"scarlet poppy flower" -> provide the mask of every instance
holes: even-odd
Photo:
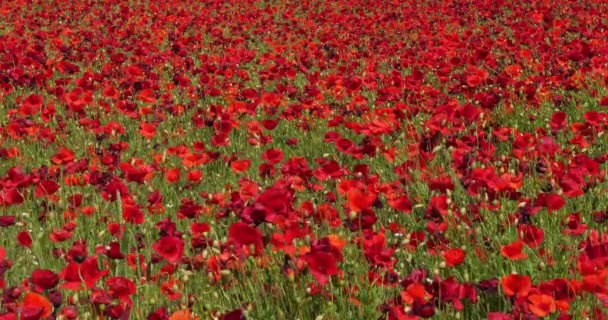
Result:
[[[457,266],[463,263],[465,258],[465,251],[459,248],[454,248],[452,249],[446,250],[443,255],[443,256],[448,267],[452,267]]]
[[[143,223],[145,218],[144,214],[141,209],[137,206],[132,204],[124,203],[123,202],[122,209],[122,216],[125,221],[129,223],[136,224],[141,224]]]
[[[59,274],[60,278],[65,281],[59,287],[75,291],[83,289],[82,287],[83,283],[87,289],[93,288],[97,282],[109,272],[108,270],[100,270],[97,256],[89,256],[82,263],[70,262]]]
[[[529,296],[528,295],[529,307],[533,314],[539,317],[545,317],[552,313],[556,311],[556,304],[554,299],[552,296],[544,294],[533,294]]]
[[[411,306],[415,301],[427,302],[433,296],[429,293],[428,293],[423,285],[419,283],[414,282],[409,284],[405,290],[401,292],[400,296],[403,302]]]
[[[530,291],[532,287],[530,277],[526,275],[519,275],[513,274],[506,276],[502,277],[501,282],[503,291],[506,296],[512,296],[523,297],[527,296]]]
[[[239,173],[247,171],[250,166],[251,162],[251,161],[247,159],[242,159],[244,160],[236,160],[231,162],[230,164],[231,168],[234,173]]]
[[[181,172],[180,168],[173,168],[171,169],[167,169],[165,172],[165,176],[166,180],[170,183],[175,183],[179,181],[180,180]]]
[[[199,170],[192,170],[188,172],[187,177],[188,181],[193,183],[197,183],[201,181],[203,175],[201,171]]]
[[[352,189],[347,192],[347,196],[348,204],[350,210],[356,212],[360,212],[371,207],[374,202],[376,198],[375,194],[368,192],[361,191],[356,189]]]
[[[515,261],[524,259],[528,258],[527,254],[523,253],[522,250],[525,242],[517,240],[507,245],[501,246],[501,252],[502,256],[512,261]]]
[[[102,93],[104,97],[110,98],[115,100],[119,98],[120,96],[120,91],[115,88],[116,87],[110,86],[108,86],[103,89]]]
[[[210,231],[211,229],[210,225],[206,223],[192,223],[190,226],[191,231],[193,235],[198,236]]]
[[[200,318],[194,315],[187,309],[183,310],[179,310],[174,312],[169,318],[169,320],[199,320]]]
[[[25,294],[25,295],[21,305],[27,308],[40,308],[41,310],[40,315],[38,319],[43,319],[47,318],[51,316],[53,311],[53,307],[50,301],[44,296],[34,292],[29,292]]]
[[[156,102],[157,99],[153,90],[151,89],[144,89],[139,93],[138,98],[140,101],[148,103],[152,103]]]
[[[536,200],[535,204],[539,206],[543,206],[547,208],[549,212],[560,210],[565,204],[565,200],[559,195],[552,193],[541,193],[543,194],[539,194]]]
[[[170,263],[176,263],[180,261],[184,253],[184,241],[180,238],[173,236],[166,236],[159,239],[152,247],[158,254]]]
[[[160,289],[163,294],[171,301],[179,300],[182,296],[183,284],[178,280],[171,278],[166,281],[162,282],[161,285]]]
[[[51,160],[54,164],[61,165],[74,161],[75,157],[74,156],[74,152],[71,150],[67,148],[60,148],[58,152],[51,158]]]
[[[156,130],[157,126],[153,123],[144,123],[142,122],[138,131],[139,134],[143,137],[147,139],[152,139],[156,134]]]

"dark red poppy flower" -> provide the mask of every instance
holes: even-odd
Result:
[[[51,270],[45,269],[37,269],[32,272],[31,280],[34,285],[42,290],[46,290],[54,288],[59,282],[59,276]]]
[[[240,309],[235,309],[237,310],[233,310],[221,315],[220,320],[246,320],[246,318],[242,310]]]
[[[16,224],[16,217],[12,215],[8,216],[0,216],[0,227],[7,227],[12,226]]]
[[[130,297],[136,293],[136,288],[134,283],[130,279],[123,277],[111,277],[106,280],[106,285],[108,289],[108,293],[112,298],[119,299],[124,303],[128,305],[132,305],[132,301]]]
[[[569,235],[578,236],[583,234],[587,229],[588,225],[582,223],[582,217],[580,213],[571,213],[562,224],[563,228],[562,233]]]

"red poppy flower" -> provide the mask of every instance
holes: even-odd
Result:
[[[136,293],[136,288],[134,283],[130,279],[123,277],[111,277],[106,280],[106,284],[108,288],[107,292],[112,298],[119,299],[124,303],[131,306],[132,302],[130,296]]]
[[[458,248],[454,248],[448,250],[444,252],[443,256],[448,267],[452,267],[457,266],[463,263],[465,258],[466,252],[462,249]]]
[[[15,188],[5,188],[2,190],[0,190],[0,205],[13,205],[20,204],[24,202],[24,197],[23,193],[19,191]]]
[[[536,200],[535,204],[538,206],[542,206],[546,207],[549,212],[560,210],[565,204],[565,200],[559,195],[552,193],[541,193],[543,194],[539,194]]]
[[[33,284],[37,287],[43,290],[53,289],[59,282],[59,276],[51,270],[43,269],[37,269],[32,272],[31,280]]]
[[[123,203],[122,208],[122,216],[125,221],[134,224],[141,224],[143,223],[145,218],[143,213],[141,209],[137,206],[131,204]]]
[[[519,275],[513,274],[506,276],[502,277],[501,282],[503,291],[506,296],[512,296],[523,297],[527,296],[530,291],[532,287],[530,277],[526,275]]]
[[[544,232],[542,229],[530,224],[520,224],[518,227],[518,233],[519,239],[523,241],[531,248],[537,248],[541,244],[544,239]]]
[[[40,197],[48,195],[52,195],[58,190],[59,190],[60,186],[57,182],[50,180],[41,180],[36,186],[35,196]]]
[[[60,287],[71,290],[81,290],[83,282],[87,289],[93,288],[98,281],[108,273],[108,270],[100,270],[98,260],[96,256],[90,256],[81,263],[71,262],[61,271],[60,278],[64,280]]]
[[[557,131],[561,130],[566,127],[567,123],[567,114],[564,112],[559,111],[561,112],[556,112],[552,115],[551,120],[549,123],[550,126],[553,131]]]
[[[152,247],[158,254],[170,263],[176,263],[180,261],[184,253],[184,241],[180,238],[173,236],[165,236],[158,240]]]
[[[173,168],[171,169],[167,169],[165,172],[165,176],[166,180],[170,183],[175,183],[179,181],[181,176],[181,172],[180,168]]]
[[[67,148],[60,148],[59,150],[51,159],[52,162],[57,165],[63,165],[70,162],[74,161],[75,157],[74,156],[74,152]]]
[[[374,202],[376,198],[376,194],[369,192],[364,192],[356,189],[352,189],[347,192],[347,196],[348,204],[350,210],[356,212],[360,212],[371,207]]]
[[[251,162],[251,161],[247,159],[242,159],[244,160],[238,160],[232,161],[230,165],[233,172],[235,173],[239,173],[247,171],[250,166]]]
[[[401,296],[403,302],[409,305],[415,304],[413,302],[419,302],[426,303],[433,296],[425,290],[425,286],[421,284],[416,282],[412,282],[414,283],[409,284],[405,290],[401,292],[400,296]]]
[[[501,246],[501,252],[502,256],[512,261],[515,261],[524,259],[528,258],[527,254],[523,253],[522,250],[525,242],[517,240],[507,245]]]
[[[141,123],[138,132],[141,136],[147,139],[152,139],[156,134],[156,130],[157,126],[153,123]]]
[[[211,229],[210,225],[206,223],[192,223],[190,226],[192,234],[196,236],[202,235],[206,232],[209,232]]]
[[[178,280],[171,278],[161,283],[160,290],[170,301],[174,301],[179,299],[183,296],[182,292],[183,288],[183,284]]]
[[[262,155],[262,160],[268,161],[271,164],[276,164],[282,161],[284,157],[283,153],[280,149],[273,148],[266,150]]]
[[[40,308],[41,312],[39,313],[40,317],[36,319],[44,319],[49,317],[52,315],[53,307],[50,301],[44,296],[34,292],[29,292],[25,294],[25,295],[21,305],[28,308]]]
[[[328,278],[333,275],[337,274],[339,271],[336,258],[334,254],[328,252],[320,251],[310,253],[304,256],[304,260],[308,263],[309,270],[311,271],[312,275],[319,284],[324,285],[328,282]]]
[[[562,232],[563,234],[568,235],[578,236],[583,234],[587,229],[589,225],[581,223],[582,218],[580,213],[571,213],[562,224],[564,228]]]
[[[23,247],[31,248],[32,243],[32,239],[28,231],[22,231],[18,233],[17,238],[18,241],[20,245],[25,246]]]
[[[187,177],[188,181],[192,183],[196,183],[200,182],[203,176],[202,172],[199,170],[192,170],[188,172]]]
[[[528,296],[529,306],[530,311],[535,315],[539,317],[545,317],[552,313],[556,311],[556,305],[555,300],[552,296],[544,294],[533,294]]]
[[[260,252],[263,246],[263,241],[261,232],[256,228],[242,222],[236,222],[230,226],[228,233],[229,239],[233,242],[241,246],[245,246],[254,245],[255,247],[256,254]]]
[[[151,89],[144,89],[139,93],[138,98],[140,101],[148,103],[152,103],[156,102],[157,99],[153,90]]]
[[[179,310],[174,312],[169,318],[169,320],[199,320],[200,318],[193,315],[192,312],[187,309],[183,309],[185,310]]]

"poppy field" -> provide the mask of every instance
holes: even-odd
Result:
[[[549,0],[524,2],[503,0],[397,1],[250,0],[230,1],[12,0],[0,4],[0,320],[84,319],[215,320],[268,319],[370,319],[377,320],[450,319],[526,320],[539,319],[608,319],[608,5],[598,0]]]

